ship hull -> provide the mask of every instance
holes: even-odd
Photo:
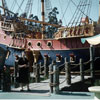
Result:
[[[52,60],[56,60],[56,58],[57,56],[55,55],[59,54],[61,57],[61,61],[58,63],[62,63],[60,64],[64,63],[64,59],[67,58],[69,62],[70,60],[70,54],[72,54],[73,53],[75,57],[75,62],[78,63],[80,58],[81,58],[85,61],[88,61],[89,59],[89,48],[84,48],[86,49],[80,49],[66,50],[40,50],[40,54],[41,56],[39,60],[38,58],[38,62],[42,62],[43,64],[44,60],[44,55],[47,55],[49,59],[48,63],[50,64],[52,61]],[[15,55],[17,55],[21,56],[21,52],[24,50],[21,50],[13,48],[8,48],[10,47],[6,48],[6,46],[2,45],[0,45],[0,47],[2,47],[10,51],[10,55],[9,56],[7,60],[6,58],[5,64],[8,66],[14,66],[15,59]]]
[[[49,63],[53,62],[52,61],[52,60],[56,60],[57,55],[60,55],[61,57],[61,61],[59,62],[64,63],[64,60],[66,57],[69,62],[70,60],[70,54],[74,54],[75,59],[75,63],[78,63],[80,58],[81,58],[85,61],[88,61],[89,59],[89,48],[85,48],[87,49],[82,49],[68,50],[42,50],[40,51],[43,58],[45,54],[46,55],[47,54],[49,58]]]
[[[5,65],[11,67],[13,67],[15,64],[15,55],[21,55],[21,52],[24,50],[21,50],[13,48],[7,47],[6,45],[0,44],[0,47],[5,50],[8,51],[9,51],[8,59],[7,57],[5,60]]]
[[[89,61],[90,57],[89,48],[83,48],[85,49],[81,48],[83,49],[79,49],[65,50],[40,50],[40,52],[41,58],[40,56],[37,63],[40,63],[41,62],[43,66],[44,62],[44,55],[47,55],[48,57],[48,62],[47,63],[48,65],[51,64],[51,63],[54,59],[55,61],[58,54],[61,56],[61,60],[56,63],[59,65],[64,64],[65,59],[66,57],[69,62],[70,60],[70,54],[74,54],[75,58],[75,63],[74,61],[75,64],[79,63],[79,59],[82,58],[83,60],[83,62],[85,62]],[[16,49],[14,48],[9,48],[9,47],[6,49],[10,51],[10,55],[9,56],[5,61],[5,65],[8,66],[13,67],[15,64],[15,56],[16,54],[20,56],[21,56],[21,54],[23,50]],[[99,52],[95,52],[95,57],[100,57],[100,47],[97,47],[96,50],[97,51]],[[96,69],[99,69],[97,68],[100,64],[100,62],[99,64],[97,60],[95,64]],[[4,45],[0,45],[0,47],[6,48],[6,46]],[[78,70],[80,69],[75,69]]]
[[[11,37],[6,35],[6,38],[4,34],[3,33],[0,37],[0,47],[7,49],[7,50],[11,52],[10,53],[8,59],[6,59],[5,64],[8,66],[14,66],[15,59],[15,55],[17,55],[21,56],[21,52],[24,50],[28,50],[33,52],[36,51],[37,51],[41,54],[39,55],[34,54],[32,55],[38,56],[36,62],[38,63],[42,62],[42,65],[44,61],[44,57],[47,56],[48,56],[48,64],[51,64],[52,60],[56,60],[57,56],[57,55],[61,57],[60,61],[58,61],[59,64],[63,64],[64,63],[64,59],[67,58],[69,62],[70,60],[71,55],[70,57],[70,55],[74,54],[73,55],[75,59],[74,58],[74,63],[79,63],[79,59],[82,58],[84,62],[89,61],[90,56],[89,53],[89,46],[90,46],[86,41],[83,45],[81,42],[81,37],[72,38],[56,39],[29,39],[27,38],[23,39],[11,38]],[[95,55],[96,56],[100,56],[100,52]],[[100,47],[96,47],[99,49],[97,49],[99,52],[100,48]]]

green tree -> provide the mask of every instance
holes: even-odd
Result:
[[[59,22],[57,18],[57,16],[59,13],[57,8],[55,6],[49,14],[48,17],[49,20],[48,23],[53,24],[59,24]],[[52,38],[54,33],[57,31],[57,28],[52,26],[47,26],[46,29],[46,33],[48,38]]]

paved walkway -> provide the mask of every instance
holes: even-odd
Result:
[[[93,100],[94,96],[94,94],[93,93],[83,92],[63,92],[59,94],[55,95],[57,94],[53,94],[46,96],[40,95],[36,95],[33,93],[27,93],[15,92],[11,92],[7,93],[9,92],[3,93],[5,92],[0,92],[0,100],[9,99],[9,100],[12,99],[21,99],[19,100],[26,99],[59,99],[63,100],[61,99],[72,100]]]
[[[0,92],[0,99],[69,99],[67,100],[72,99],[77,100],[77,99],[81,100],[85,99],[86,100],[93,99],[94,94],[93,93],[85,92],[66,92],[62,91],[58,94],[57,95],[55,94],[50,94],[49,89],[50,91],[49,84],[49,79],[44,81],[43,81],[39,83],[31,83],[30,86],[31,91],[27,92],[26,86],[24,87],[24,91],[22,92],[20,92],[20,88],[21,90],[20,86],[19,88],[12,88],[12,92]],[[60,89],[66,86],[67,86],[66,81],[63,80],[65,80],[65,76],[60,76],[60,83],[63,83],[61,84],[60,85]],[[72,76],[72,83],[80,81],[80,76],[74,77],[76,76]],[[89,76],[86,76],[86,78],[89,78]]]
[[[30,87],[31,90],[30,93],[32,93],[33,94],[34,93],[34,95],[42,95],[42,96],[49,96],[50,95],[49,89],[50,90],[50,86],[49,86],[49,79],[46,80],[39,83],[30,83],[29,87]],[[60,85],[60,89],[63,88],[64,86],[66,86],[66,82],[64,80],[65,80],[65,76],[60,76],[60,82],[63,82],[63,84]],[[12,91],[14,91],[14,92],[19,92],[21,90],[21,87],[18,88],[12,88]],[[27,87],[26,86],[24,87],[24,93],[27,92]],[[63,81],[64,81],[64,82]]]
[[[23,93],[32,93],[32,95],[36,95],[45,96],[49,96],[50,94],[49,89],[50,91],[49,80],[49,79],[46,80],[39,83],[31,83],[29,86],[31,90],[30,92],[27,92],[27,88],[25,85]],[[63,83],[59,85],[60,90],[62,90],[60,89],[64,87],[69,85],[66,84],[65,78],[64,74],[63,76],[60,76],[59,80],[60,78],[60,83]],[[72,80],[71,78],[72,83],[74,83],[80,81],[80,76],[75,77],[77,76],[72,76]],[[12,88],[12,91],[17,92],[18,92],[22,89],[20,87],[18,88]],[[91,76],[87,76],[84,78],[88,78]]]

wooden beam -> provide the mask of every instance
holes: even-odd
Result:
[[[62,27],[60,25],[52,24],[46,22],[40,21],[38,21],[30,19],[19,17],[19,19],[25,21],[26,20],[32,22],[38,23],[46,25],[54,26],[55,27],[59,27],[57,28]]]

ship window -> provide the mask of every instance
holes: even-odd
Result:
[[[51,47],[52,46],[52,42],[50,41],[48,41],[47,44],[48,47]]]
[[[28,46],[31,46],[33,44],[30,42],[28,42]]]
[[[39,47],[42,45],[40,41],[38,41],[37,44],[38,48]]]

